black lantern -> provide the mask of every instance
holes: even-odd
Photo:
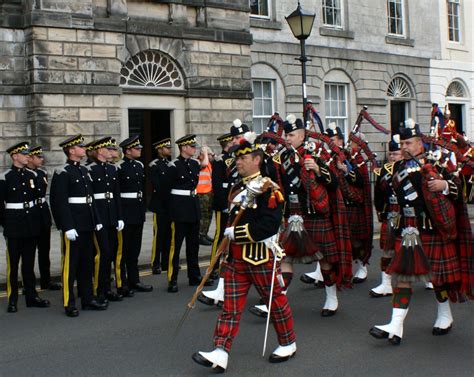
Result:
[[[305,50],[305,40],[310,36],[315,18],[315,14],[302,9],[299,0],[297,9],[290,14],[286,19],[293,34],[300,42],[301,52],[301,56],[297,60],[301,61],[302,69],[302,83],[303,105],[303,116],[306,122],[307,121],[306,116],[307,96],[306,87],[306,63],[309,59],[306,57]]]

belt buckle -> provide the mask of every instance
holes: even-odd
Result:
[[[109,192],[105,192],[105,197],[106,199],[110,199],[111,197],[111,193]]]
[[[299,203],[299,199],[297,194],[291,194],[290,193],[289,198],[290,203]]]
[[[28,202],[24,202],[23,205],[24,210],[25,209],[29,209],[30,207],[30,203]]]
[[[404,207],[403,209],[403,213],[405,217],[416,217],[416,213],[414,207]]]
[[[42,200],[43,199],[39,198],[35,200],[36,205],[41,206],[42,204]]]
[[[389,203],[392,204],[398,204],[397,198],[392,196],[390,197],[389,198]]]
[[[137,198],[140,199],[144,196],[143,195],[142,191],[138,191],[137,194]]]
[[[196,197],[196,191],[194,190],[190,190],[190,196],[192,197]]]
[[[92,201],[93,201],[91,196],[89,195],[87,195],[86,198],[86,203],[90,205],[91,203],[92,205]]]

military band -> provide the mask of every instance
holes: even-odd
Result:
[[[41,289],[62,290],[63,306],[67,317],[77,317],[79,313],[76,297],[80,297],[82,310],[107,310],[109,301],[119,301],[138,292],[152,292],[153,286],[140,282],[139,267],[146,211],[145,180],[151,182],[152,192],[148,207],[153,213],[152,274],[157,275],[166,270],[167,292],[177,293],[181,249],[184,240],[187,266],[186,272],[189,286],[210,285],[219,277],[218,289],[202,292],[198,299],[204,304],[222,306],[214,332],[213,351],[194,353],[193,361],[221,372],[225,371],[250,286],[254,285],[261,298],[261,304],[252,309],[252,313],[271,318],[280,344],[270,357],[270,363],[292,359],[296,352],[293,316],[286,295],[293,277],[293,263],[319,263],[320,278],[302,277],[305,282],[320,280],[326,294],[320,316],[333,317],[339,309],[338,291],[366,280],[373,239],[372,199],[370,169],[374,171],[374,205],[380,222],[381,284],[369,291],[371,297],[392,296],[392,314],[389,324],[373,326],[368,332],[376,339],[387,339],[393,345],[400,345],[415,281],[432,282],[437,305],[437,316],[431,333],[436,336],[449,334],[454,321],[449,302],[463,302],[474,298],[473,250],[472,231],[466,204],[472,199],[473,161],[471,144],[458,134],[448,117],[444,128],[436,129],[427,138],[413,120],[407,120],[388,144],[389,159],[376,169],[362,133],[353,131],[345,145],[343,131],[334,122],[320,133],[311,130],[304,121],[290,114],[277,130],[267,131],[258,137],[238,119],[233,122],[229,132],[218,137],[222,152],[212,163],[212,189],[216,228],[211,254],[212,260],[221,242],[230,244],[212,271],[212,278],[203,283],[199,264],[200,204],[196,191],[201,167],[197,158],[198,136],[189,133],[176,140],[179,155],[172,161],[172,138],[165,138],[152,144],[158,157],[150,163],[147,178],[141,158],[143,146],[138,136],[129,136],[118,145],[113,137],[103,137],[85,144],[82,135],[71,136],[59,144],[68,160],[54,172],[47,201],[48,175],[43,168],[44,155],[41,145],[31,149],[26,141],[7,148],[13,166],[0,175],[0,219],[7,247],[7,311],[12,314],[18,310],[18,271],[20,264],[27,307],[49,307],[50,302],[37,296],[34,266],[37,249]],[[53,282],[50,272],[50,253],[52,218],[61,235],[61,284]]]

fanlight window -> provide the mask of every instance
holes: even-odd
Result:
[[[175,90],[184,89],[184,81],[178,67],[168,56],[156,51],[143,51],[134,56],[125,63],[121,70],[121,74],[120,85],[130,87],[141,87],[166,89]]]
[[[449,86],[446,92],[446,96],[449,97],[461,97],[461,98],[465,97],[465,93],[463,85],[460,82],[454,81]]]
[[[399,77],[395,77],[390,83],[387,90],[387,94],[389,97],[404,98],[412,98],[412,94],[409,86],[407,82],[403,79]]]

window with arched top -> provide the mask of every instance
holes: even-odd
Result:
[[[410,87],[406,80],[400,77],[395,77],[390,83],[387,90],[387,94],[389,97],[400,98],[400,99],[404,98],[409,99],[413,98],[412,92]]]
[[[465,98],[466,96],[465,90],[463,85],[459,82],[457,81],[453,81],[448,87],[446,93],[446,97],[452,97]]]
[[[174,61],[167,55],[159,51],[147,50],[139,53],[132,57],[124,64],[121,70],[121,74],[120,85],[124,87],[153,89],[180,90],[184,90],[184,81],[180,70]]]

